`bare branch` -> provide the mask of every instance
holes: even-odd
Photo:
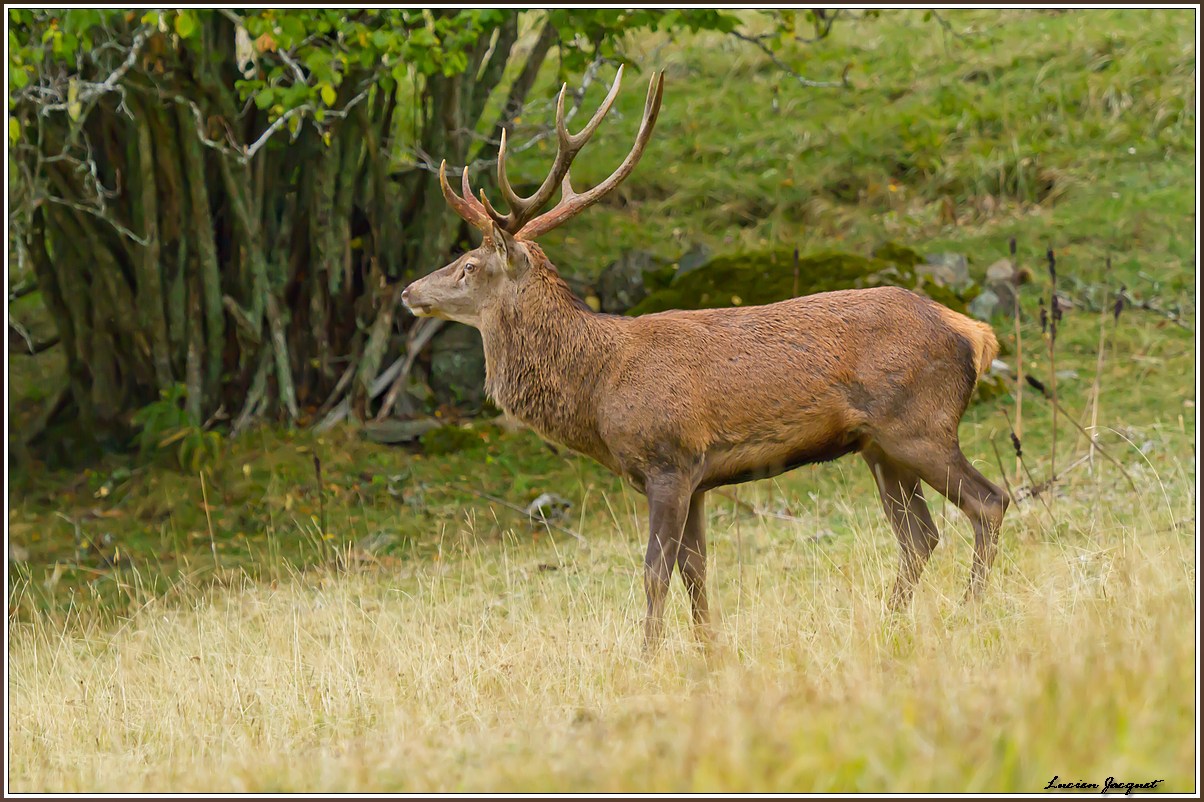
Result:
[[[300,66],[292,56],[287,52],[279,49],[276,53],[292,71],[297,82],[303,85],[308,85],[308,82]]]
[[[34,356],[59,344],[61,339],[56,335],[45,341],[35,341],[29,331],[18,322],[10,318],[8,323],[9,335],[8,352],[24,355]]]
[[[257,140],[249,146],[243,149],[239,157],[242,162],[248,162],[267,142],[271,137],[293,117],[306,111],[313,112],[313,107],[307,104],[286,111],[267,128],[263,132]]]
[[[608,59],[598,57],[586,68],[580,88],[572,92],[573,102],[565,114],[565,123],[571,122],[583,105],[586,91],[596,78],[599,70],[603,65],[609,63]],[[507,145],[507,153],[522,153],[555,135],[555,128],[551,124],[534,129],[538,131],[522,144],[514,147]],[[413,147],[411,152],[415,159],[414,167],[438,175],[441,164],[419,147]],[[473,172],[489,167],[496,166],[498,160],[496,155],[491,158],[478,158],[464,168],[447,166],[447,174],[453,176],[461,176],[465,169]],[[495,153],[500,144],[500,138],[496,139],[473,131],[459,129],[454,133],[468,136],[482,141],[493,148]],[[545,104],[547,108],[551,108],[554,102],[550,101]]]
[[[9,293],[9,300],[12,301],[21,298],[38,290],[38,284],[34,281],[27,281],[12,287]]]
[[[840,82],[830,81],[817,81],[805,78],[779,58],[775,52],[763,41],[763,37],[754,36],[737,31],[731,31],[729,35],[754,45],[766,55],[781,70],[796,79],[802,86],[810,88],[849,88],[848,75],[848,68],[846,68]]]
[[[117,232],[144,247],[150,244],[150,239],[140,236],[109,216],[106,208],[102,205],[93,207],[48,194],[42,194],[39,199],[52,203],[70,208],[93,216],[111,225]]]

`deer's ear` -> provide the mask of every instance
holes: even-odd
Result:
[[[506,272],[511,278],[516,278],[524,272],[529,265],[526,252],[514,238],[495,223],[491,222],[489,238],[496,252],[503,261]]]

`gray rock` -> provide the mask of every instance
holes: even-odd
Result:
[[[1015,282],[1016,270],[1011,260],[1006,257],[997,261],[987,268],[985,279],[988,286],[998,282]]]
[[[436,400],[440,403],[479,409],[484,401],[485,362],[481,338],[477,329],[459,324],[449,324],[433,338],[430,346],[431,362],[429,383]]]
[[[563,519],[571,508],[573,503],[556,494],[544,492],[526,507],[526,513],[533,524]]]
[[[1011,316],[1015,310],[1015,298],[1017,293],[1018,277],[1016,268],[1010,259],[1004,258],[995,262],[987,269],[985,279],[986,290],[994,294],[998,300],[993,313]]]
[[[967,305],[967,311],[974,317],[980,320],[989,321],[1000,309],[1000,297],[991,289],[985,289]]]
[[[695,244],[679,259],[676,274],[678,276],[694,271],[707,264],[711,259],[713,255],[709,249],[703,244]]]
[[[915,267],[917,273],[929,275],[938,283],[944,286],[956,289],[964,289],[972,284],[969,274],[968,264],[965,256],[958,253],[939,253],[925,255],[926,263]]]
[[[395,543],[397,539],[396,535],[385,530],[379,530],[360,539],[356,543],[356,548],[360,550],[366,554],[371,555],[384,550]]]
[[[597,290],[601,311],[616,314],[623,313],[643,300],[649,293],[645,285],[644,274],[659,267],[660,263],[654,255],[644,251],[628,251],[606,267],[599,276]]]
[[[415,441],[427,432],[443,426],[445,422],[432,418],[420,418],[411,420],[405,420],[387,419],[383,421],[370,421],[365,424],[364,431],[364,436],[371,441],[384,444],[391,444],[411,442]]]

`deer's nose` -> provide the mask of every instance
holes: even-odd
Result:
[[[408,306],[410,299],[410,287],[408,286],[401,292],[401,299],[403,303]]]

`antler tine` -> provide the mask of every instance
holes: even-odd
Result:
[[[621,86],[624,66],[620,65],[614,82],[606,97],[582,131],[575,135],[568,132],[565,121],[564,103],[568,84],[563,85],[557,99],[556,120],[558,147],[552,168],[540,187],[531,196],[524,198],[515,193],[507,177],[507,134],[503,128],[498,156],[498,181],[499,189],[510,210],[506,215],[497,215],[491,212],[498,224],[511,233],[518,231],[552,198],[563,177],[567,174],[576,155],[592,136],[613,105]]]
[[[475,193],[470,184],[469,170],[466,165],[461,174],[461,197],[472,206],[480,211],[484,211],[475,197]]]
[[[506,222],[508,216],[497,212],[490,202],[482,189],[479,194],[480,198],[479,201],[487,215],[493,219],[499,226],[508,231],[503,224]]]
[[[567,164],[562,176],[561,187],[562,196],[560,202],[550,211],[525,223],[515,236],[522,239],[531,240],[567,221],[595,203],[619,185],[635,169],[649,140],[658,117],[663,95],[664,71],[653,75],[650,84],[643,117],[633,148],[617,169],[605,180],[585,193],[577,194],[572,188]],[[595,121],[591,120],[590,126],[581,134],[590,133]]]
[[[465,221],[482,231],[488,231],[490,223],[485,207],[480,204],[474,196],[470,185],[467,165],[462,172],[462,187],[463,197],[457,195],[448,182],[446,174],[446,159],[440,164],[439,177],[441,189],[446,201],[457,213]]]
[[[589,140],[611,108],[616,98],[620,88],[623,72],[623,65],[619,65],[615,81],[603,102],[582,131],[575,135],[569,133],[565,127],[563,109],[563,88],[557,108],[557,125],[558,135],[562,142],[570,146],[574,156]]]

